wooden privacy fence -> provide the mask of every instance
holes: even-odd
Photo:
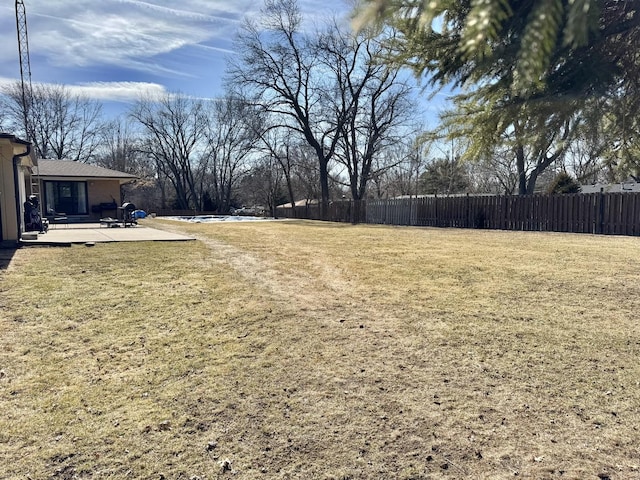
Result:
[[[640,193],[594,193],[589,194],[540,195],[522,196],[455,196],[441,197],[435,196],[384,200],[364,201],[357,205],[351,201],[332,202],[329,206],[327,221],[379,224],[516,230],[629,235],[640,236]],[[297,207],[294,214],[291,208],[277,208],[278,217],[320,219],[319,205],[305,207]]]

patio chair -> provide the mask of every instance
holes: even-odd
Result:
[[[66,213],[58,212],[51,208],[47,208],[47,219],[49,220],[49,224],[52,225],[64,224],[66,228],[68,225],[68,218]]]

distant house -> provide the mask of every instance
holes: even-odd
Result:
[[[31,172],[37,161],[31,150],[31,143],[8,133],[0,133],[0,244],[13,244],[19,240],[24,230],[23,205],[31,191]]]
[[[296,207],[303,207],[315,205],[319,205],[319,201],[315,199],[303,199],[295,202],[294,205]],[[289,203],[281,204],[282,205],[277,205],[277,208],[292,208],[292,205],[290,201]]]
[[[121,190],[122,185],[133,182],[137,177],[134,175],[93,165],[73,161],[61,160],[49,160],[39,159],[34,174],[39,182],[40,200],[42,204],[43,215],[49,217],[63,213],[72,221],[95,221],[105,216],[117,217],[117,208],[121,206],[124,201]]]
[[[614,184],[599,184],[581,185],[581,193],[597,193],[601,192],[606,193],[631,193],[640,192],[640,184],[632,180]]]

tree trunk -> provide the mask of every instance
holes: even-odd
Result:
[[[518,195],[527,195],[527,182],[525,166],[525,158],[524,149],[522,145],[518,145],[515,150],[516,156],[516,161],[518,177]]]
[[[531,195],[534,193],[538,175],[538,169],[535,169],[530,175],[527,184],[526,194]]]
[[[328,220],[329,193],[328,172],[328,161],[323,158],[319,160],[319,169],[321,192],[321,220]]]
[[[290,201],[291,203],[291,207],[292,217],[295,218],[295,197],[294,195],[290,172],[286,169],[283,169],[285,177],[285,180],[287,184],[287,189],[289,196]],[[275,218],[275,207],[274,209],[273,215]]]

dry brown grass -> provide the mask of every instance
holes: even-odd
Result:
[[[0,273],[0,409],[0,478],[267,478],[334,479],[519,478],[640,479],[640,332],[636,316],[639,294],[637,260],[640,238],[480,231],[401,228],[293,222],[193,225],[155,220],[153,225],[195,234],[201,242],[19,250],[8,271]]]

